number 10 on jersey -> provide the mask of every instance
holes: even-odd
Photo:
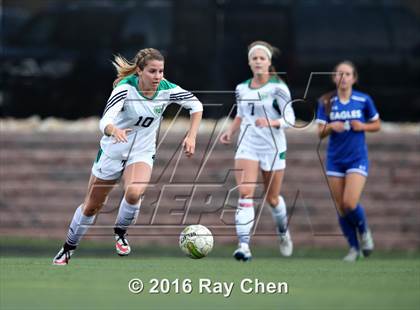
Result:
[[[144,121],[142,116],[141,115],[135,125],[136,126],[141,126],[146,128],[150,126],[154,119],[153,117],[148,117],[144,118]]]

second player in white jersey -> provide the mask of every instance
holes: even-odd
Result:
[[[295,119],[294,112],[292,107],[290,91],[285,83],[277,77],[270,77],[270,79],[262,86],[256,88],[251,86],[252,78],[236,86],[237,117],[241,118],[240,131],[238,144],[255,150],[262,153],[281,153],[286,151],[287,147],[284,129],[294,125]],[[261,126],[262,118],[269,122],[277,121],[277,124],[272,124],[272,126]]]
[[[236,230],[239,241],[239,245],[233,256],[238,260],[246,261],[252,258],[249,243],[255,215],[253,198],[255,191],[259,172],[261,172],[264,181],[265,199],[271,207],[272,214],[277,226],[280,244],[280,253],[285,256],[290,256],[293,250],[293,246],[289,232],[285,202],[280,193],[286,162],[286,151],[287,147],[284,129],[294,125],[295,119],[289,90],[285,83],[278,77],[271,63],[272,54],[277,50],[265,41],[255,41],[248,47],[248,57],[249,65],[253,74],[252,78],[236,86],[237,114],[230,128],[220,136],[220,141],[225,144],[231,143],[232,137],[239,129],[238,145],[235,157],[235,175],[239,190],[238,208],[235,216]]]

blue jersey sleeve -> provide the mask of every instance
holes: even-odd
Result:
[[[319,123],[324,124],[328,122],[329,122],[329,120],[326,114],[325,107],[323,103],[319,101],[318,102],[318,106],[317,111],[316,122]]]
[[[364,111],[365,117],[367,121],[373,121],[379,118],[379,115],[374,103],[371,97],[367,95],[367,99],[365,103]]]

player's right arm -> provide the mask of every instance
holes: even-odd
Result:
[[[232,141],[232,137],[239,129],[242,121],[243,115],[242,107],[240,104],[240,95],[237,87],[235,92],[237,105],[237,114],[229,128],[220,136],[220,142],[223,144],[230,144]]]
[[[224,132],[220,137],[220,142],[224,144],[230,144],[232,141],[232,136],[237,132],[240,127],[242,120],[242,118],[238,116],[236,116],[229,128],[229,129]]]
[[[107,136],[111,136],[115,139],[115,143],[124,142],[128,142],[127,137],[127,133],[132,129],[122,129],[118,128],[114,125],[114,121],[117,116],[122,110],[124,102],[127,97],[128,91],[126,85],[116,86],[112,92],[106,106],[102,117],[99,123],[99,127],[102,133]]]
[[[110,136],[111,136],[114,138],[114,142],[117,143],[124,142],[128,142],[127,135],[133,129],[126,128],[128,129],[120,129],[113,125],[114,124],[110,124],[106,126],[104,130],[105,135]]]
[[[329,123],[329,119],[325,110],[325,105],[320,101],[319,100],[318,106],[316,122],[318,123],[318,136],[322,139],[330,135],[333,131],[338,132],[342,132],[345,130],[344,125],[344,123],[340,121],[330,122]]]
[[[318,126],[318,134],[321,139],[322,139],[330,135],[333,131],[337,132],[341,132],[345,131],[345,127],[344,122],[338,121],[334,121],[336,122],[328,123],[323,123],[325,124],[319,123]]]

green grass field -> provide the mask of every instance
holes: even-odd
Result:
[[[178,248],[134,248],[133,256],[121,258],[112,255],[112,244],[84,243],[67,267],[51,266],[51,260],[60,242],[13,242],[16,246],[12,248],[6,245],[6,239],[0,239],[0,309],[341,309],[420,309],[420,253],[376,253],[373,257],[351,264],[339,261],[344,251],[298,250],[294,258],[288,259],[280,258],[274,248],[253,248],[255,259],[250,263],[238,263],[230,257],[232,249],[227,247],[217,247],[212,255],[204,259],[194,260],[182,256]],[[254,293],[246,294],[240,291],[240,281],[246,278],[267,282],[287,282],[289,293]],[[193,292],[189,294],[181,292],[176,295],[174,284],[169,293],[151,294],[149,280],[154,279],[180,280],[191,279]],[[231,297],[225,297],[221,294],[199,293],[199,278],[222,282],[234,282]],[[144,281],[144,291],[136,295],[128,291],[128,281],[134,277]]]

